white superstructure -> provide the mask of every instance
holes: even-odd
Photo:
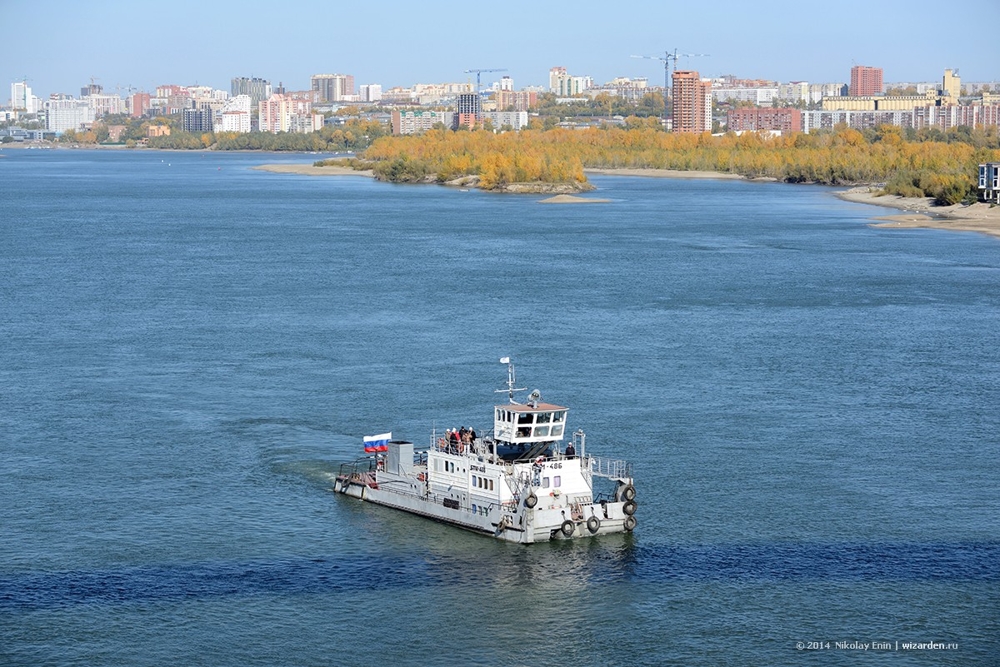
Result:
[[[514,401],[514,368],[507,357],[500,361],[507,364],[509,403],[495,406],[492,432],[479,436],[472,429],[431,434],[431,443],[425,451],[416,451],[412,442],[390,440],[383,445],[386,451],[342,466],[333,490],[359,499],[385,505],[513,542],[527,543],[633,531],[636,525],[636,503],[630,463],[587,455],[584,432],[568,433],[567,407],[541,402],[536,390],[525,404]],[[595,481],[605,484],[606,490],[595,492]]]

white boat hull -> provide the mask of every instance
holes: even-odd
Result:
[[[408,477],[380,473],[376,475],[339,475],[335,482],[334,491],[359,500],[389,507],[506,541],[525,544],[553,540],[586,538],[605,534],[631,532],[636,525],[634,500],[619,499],[605,502],[567,503],[556,496],[542,496],[534,507],[525,506],[532,502],[527,497],[516,504],[476,508],[429,491],[426,483],[418,477]],[[631,480],[623,480],[622,488],[631,488]],[[446,507],[445,500],[452,500]]]

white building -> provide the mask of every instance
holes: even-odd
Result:
[[[397,135],[404,134],[418,134],[432,128],[436,124],[440,123],[449,128],[454,126],[457,113],[450,111],[422,110],[412,111],[393,110],[392,115],[392,132]]]
[[[809,82],[790,82],[785,84],[779,84],[778,88],[777,97],[779,100],[791,102],[800,102],[809,103]]]
[[[224,111],[216,117],[215,128],[219,132],[249,133],[251,130],[251,119],[250,114],[238,111]]]
[[[380,101],[382,97],[382,86],[379,84],[367,84],[360,86],[359,91],[360,100],[363,102],[369,102],[371,103]]]
[[[359,87],[359,98],[361,102],[366,102],[370,103],[379,102],[382,97],[382,86],[379,84],[366,84]]]
[[[126,112],[125,100],[118,95],[100,94],[94,94],[82,98],[94,111],[95,118],[99,118],[111,114],[121,114]]]
[[[288,131],[298,133],[310,133],[318,131],[324,127],[324,118],[323,114],[310,113],[294,114],[289,115]]]
[[[528,113],[525,111],[492,111],[492,112],[482,112],[482,119],[490,121],[494,128],[498,130],[507,125],[517,131],[528,126]]]
[[[834,97],[847,95],[848,85],[841,83],[826,83],[822,84],[809,84],[809,103],[815,104],[821,102],[824,97]]]
[[[86,100],[64,99],[49,100],[44,103],[46,114],[47,130],[61,134],[68,130],[76,130],[85,124],[93,123],[95,119],[94,109]]]
[[[591,77],[585,76],[572,76],[568,74],[565,67],[554,67],[550,69],[549,80],[549,91],[560,97],[566,97],[584,94],[582,93],[593,85],[593,81]]]
[[[273,94],[266,100],[259,103],[259,130],[263,132],[311,132],[323,128],[323,119],[322,115],[312,113],[310,100],[283,94]]]
[[[712,96],[716,102],[727,102],[731,103],[744,102],[748,102],[757,106],[770,106],[779,93],[779,87],[717,87],[712,86]]]
[[[251,96],[242,94],[230,98],[226,100],[221,110],[216,116],[215,124],[219,131],[226,132],[246,133],[251,131]]]
[[[11,84],[11,92],[10,105],[12,110],[29,114],[37,113],[41,108],[41,104],[39,99],[33,95],[30,87],[25,81],[15,82]]]

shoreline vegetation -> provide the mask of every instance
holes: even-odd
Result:
[[[975,201],[977,167],[980,162],[1000,161],[1000,139],[995,128],[961,128],[940,137],[928,134],[907,141],[902,129],[891,125],[864,132],[844,127],[807,134],[798,133],[776,136],[759,133],[728,134],[721,135],[668,133],[650,127],[526,130],[496,134],[485,131],[430,130],[420,135],[380,136],[349,165],[372,169],[377,179],[393,182],[428,182],[449,183],[465,177],[479,177],[475,187],[506,192],[511,184],[557,184],[567,191],[590,189],[585,170],[612,169],[663,170],[725,174],[752,179],[848,186],[878,183],[886,193],[909,197],[932,197],[941,205]]]

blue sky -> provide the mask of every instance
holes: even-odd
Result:
[[[1000,81],[1000,48],[995,34],[1000,22],[1000,0],[985,0],[957,11],[932,0],[843,0],[815,3],[774,0],[765,3],[720,1],[548,2],[432,3],[396,0],[255,2],[229,3],[183,0],[154,3],[143,0],[50,1],[0,0],[0,81],[4,103],[9,95],[9,83],[25,77],[39,98],[58,91],[74,94],[93,77],[108,90],[129,86],[149,90],[160,84],[209,85],[228,90],[233,76],[260,76],[293,90],[308,88],[310,75],[317,73],[353,73],[357,84],[374,83],[391,86],[473,80],[467,68],[505,68],[517,87],[547,84],[548,69],[564,65],[572,75],[591,75],[599,84],[617,76],[648,77],[651,84],[662,85],[663,69],[659,61],[634,59],[630,55],[661,55],[665,50],[710,54],[679,63],[708,77],[726,74],[783,81],[847,82],[852,64],[883,67],[885,81],[939,81],[945,68],[959,68],[963,81]],[[501,76],[483,74],[484,85]]]

